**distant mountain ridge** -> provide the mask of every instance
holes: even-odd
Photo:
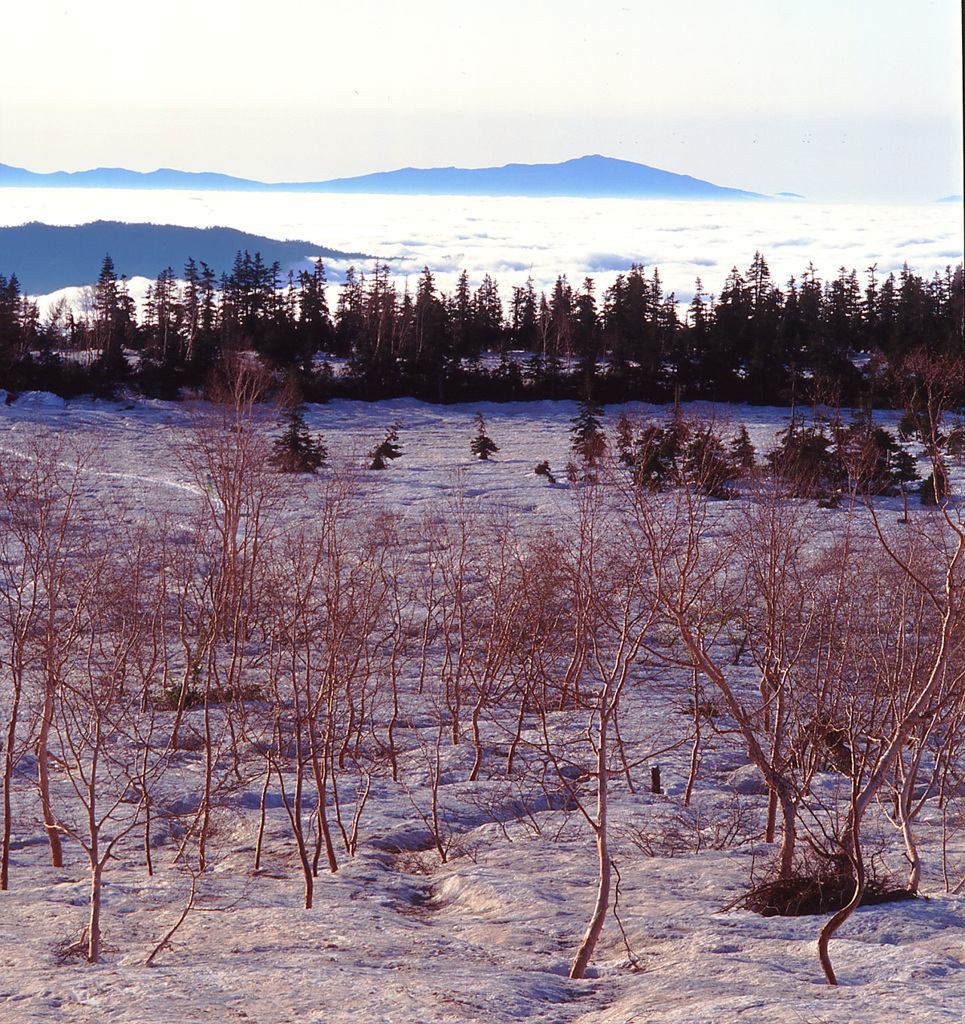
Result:
[[[168,225],[99,221],[79,226],[55,226],[36,222],[14,227],[0,227],[0,273],[7,277],[16,274],[22,293],[30,295],[47,294],[60,288],[96,282],[105,256],[109,253],[119,276],[155,278],[169,267],[180,277],[188,259],[207,264],[219,278],[223,272],[230,272],[237,252],[259,253],[265,265],[279,262],[283,273],[307,265],[310,258],[363,260],[373,258],[366,254],[344,252],[301,240],[282,241],[223,227],[197,228]]]
[[[408,168],[316,182],[267,183],[210,172],[196,173],[165,169],[141,173],[114,167],[78,172],[56,172],[40,174],[0,163],[0,187],[79,187],[102,188],[317,192],[322,193],[373,193],[377,194],[666,199],[765,199],[761,194],[715,185],[707,181],[628,161],[595,155],[553,164],[514,164],[485,168]]]
[[[269,190],[272,186],[246,179],[210,172],[187,172],[169,169],[160,169],[150,172],[141,172],[118,168],[103,168],[74,172],[59,171],[46,173],[34,172],[0,163],[0,187],[104,188],[127,189],[227,190]]]

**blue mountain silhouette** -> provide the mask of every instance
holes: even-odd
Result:
[[[100,168],[76,172],[59,171],[46,173],[39,173],[0,163],[0,187],[76,187],[132,189],[223,190],[266,190],[272,187],[256,181],[208,172],[186,172],[168,169],[161,169],[150,172],[140,172],[119,168]]]
[[[184,264],[192,257],[199,266],[204,261],[218,276],[231,270],[237,253],[247,251],[253,256],[258,252],[266,266],[278,261],[285,275],[289,269],[308,265],[306,261],[313,257],[361,260],[372,258],[362,253],[347,253],[305,241],[291,240],[281,241],[224,227],[200,228],[140,223],[131,224],[108,221],[99,221],[79,226],[55,226],[36,222],[14,227],[0,227],[0,273],[9,278],[15,272],[23,294],[45,294],[63,287],[92,283],[97,280],[105,255],[110,254],[118,275],[154,277],[170,267],[177,276],[183,276]]]
[[[312,191],[403,194],[441,194],[497,196],[672,199],[760,199],[765,197],[754,193],[718,186],[690,176],[673,173],[637,163],[600,156],[586,156],[558,164],[515,164],[481,169],[445,168],[423,169],[410,168],[328,181],[313,185],[306,183],[294,187]]]
[[[0,164],[0,186],[41,187],[78,187],[311,192],[496,196],[670,199],[765,199],[756,193],[718,186],[707,181],[629,161],[594,155],[553,164],[516,164],[478,169],[456,168],[411,168],[322,181],[271,184],[214,173],[194,173],[165,169],[144,173],[115,168],[41,174]]]

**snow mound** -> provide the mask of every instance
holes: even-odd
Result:
[[[23,393],[16,398],[16,404],[23,407],[54,409],[65,409],[68,403],[62,398],[50,392],[34,391]]]

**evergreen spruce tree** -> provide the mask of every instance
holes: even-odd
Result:
[[[622,410],[617,423],[616,436],[618,454],[618,460],[622,465],[632,466],[634,462],[633,448],[634,444],[634,437],[633,424],[626,410]]]
[[[948,434],[946,441],[946,450],[949,456],[955,460],[956,465],[961,466],[965,455],[965,423],[957,421]]]
[[[943,462],[939,459],[935,464],[935,469],[922,482],[919,489],[919,494],[922,505],[931,506],[944,505],[950,494],[950,485],[947,470]]]
[[[733,464],[742,472],[746,473],[751,471],[755,468],[756,458],[756,451],[751,441],[745,424],[741,423],[738,431],[730,443],[730,458]]]
[[[636,486],[656,492],[681,481],[681,470],[678,464],[682,451],[681,447],[683,434],[682,424],[672,419],[666,427],[652,422],[644,424],[635,430],[628,419],[618,426],[618,443],[620,450],[620,462],[630,468],[633,481]]]
[[[369,468],[376,470],[383,470],[387,468],[389,461],[399,458],[402,454],[401,446],[398,442],[398,432],[401,425],[396,423],[388,429],[384,440],[367,455],[370,460]]]
[[[601,407],[594,402],[588,393],[587,397],[579,402],[576,414],[571,421],[573,425],[571,429],[571,450],[580,456],[582,462],[587,466],[594,466],[602,456],[605,449],[606,442],[600,417]]]
[[[848,428],[840,432],[836,454],[844,466],[855,487],[862,493],[892,496],[898,494],[901,486],[919,478],[913,458],[898,442],[895,436],[884,428],[873,423],[869,412],[860,414]]]
[[[587,397],[579,402],[576,416],[571,421],[571,450],[579,456],[579,465],[572,461],[567,464],[567,473],[569,481],[589,483],[595,482],[597,478],[595,467],[605,451],[606,443],[599,414],[601,410],[590,395],[591,388],[588,380],[586,390]]]
[[[471,452],[480,460],[488,460],[491,455],[500,450],[493,440],[487,435],[484,417],[478,412],[475,417],[476,427],[476,434],[472,439],[470,443]]]
[[[111,255],[106,253],[94,292],[94,312],[93,331],[95,343],[100,349],[99,367],[104,376],[104,383],[109,387],[121,378],[127,368],[123,353],[124,336],[133,328],[134,314],[134,305],[123,283],[119,281]]]
[[[13,360],[18,354],[21,331],[18,311],[20,304],[20,289],[16,274],[11,275],[9,282],[4,275],[0,273],[0,365]]]
[[[729,484],[738,475],[738,471],[727,452],[723,441],[711,426],[696,428],[690,435],[684,452],[683,469],[686,478],[700,488],[704,493],[713,498],[726,499],[735,496]]]
[[[309,434],[300,407],[294,406],[288,414],[288,425],[284,433],[277,438],[273,444],[273,453],[269,461],[282,472],[291,473],[315,473],[317,469],[326,464],[328,453],[326,445],[320,435],[313,436]]]

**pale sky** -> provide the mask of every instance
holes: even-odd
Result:
[[[408,166],[493,166],[513,162],[555,162],[596,152],[767,194],[790,190],[820,200],[927,201],[962,191],[961,8],[958,0],[498,0],[470,4],[455,0],[292,0],[279,6],[248,0],[171,0],[159,5],[140,0],[30,0],[5,11],[0,66],[0,162],[37,171],[81,170],[99,166],[208,170],[268,181],[319,180]]]

